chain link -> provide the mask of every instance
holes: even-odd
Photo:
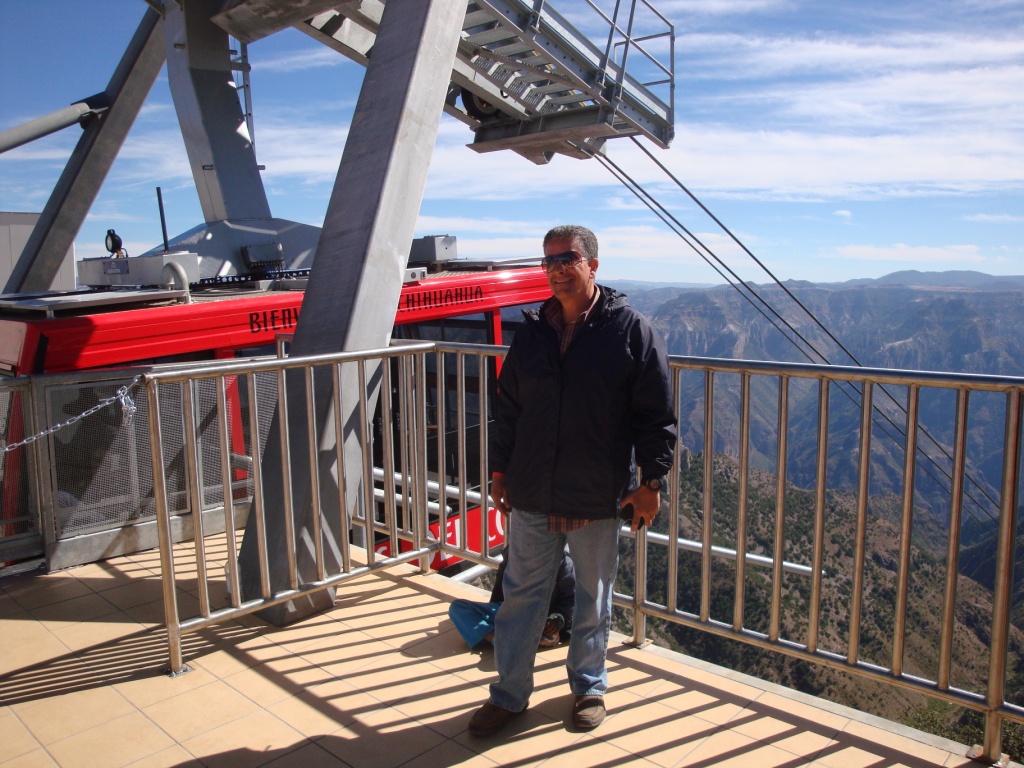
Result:
[[[7,453],[17,448],[30,444],[95,413],[107,407],[116,401],[120,402],[122,413],[122,424],[126,427],[130,427],[137,408],[129,394],[130,389],[139,383],[141,376],[135,376],[130,384],[121,386],[114,395],[99,402],[79,415],[73,416],[36,434],[14,443],[4,445],[3,452]]]

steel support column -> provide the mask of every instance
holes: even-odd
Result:
[[[466,9],[465,0],[389,0],[383,13],[325,219],[292,348],[292,356],[384,347],[389,342],[405,268]],[[322,529],[332,559],[349,531],[339,529],[333,414],[330,406],[331,370],[325,369],[316,377],[316,439],[321,459],[319,491],[323,513],[322,524],[316,527],[307,453],[302,447],[310,441],[303,420],[295,419],[289,428],[298,556],[299,582],[313,581],[316,571],[309,541],[313,531]],[[282,529],[284,519],[273,514],[284,506],[280,467],[284,459],[275,442],[268,446],[264,461],[269,553],[272,588],[287,587],[289,576]],[[357,441],[355,381],[342,380],[346,465],[348,478],[357,478],[361,447]],[[267,610],[263,618],[284,625],[327,606],[312,597]],[[259,596],[257,556],[246,535],[240,555],[245,597]],[[289,387],[289,411],[304,413],[302,387]],[[353,481],[348,487],[347,508],[351,510],[362,489]]]
[[[225,220],[270,219],[271,214],[255,155],[235,86],[227,33],[213,23],[210,18],[217,5],[209,0],[183,0],[180,6],[176,3],[166,3],[165,27],[168,79],[204,218],[207,223]]]

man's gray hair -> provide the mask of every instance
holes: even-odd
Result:
[[[598,240],[592,231],[582,226],[576,225],[561,225],[553,228],[545,235],[543,242],[544,247],[550,241],[556,239],[567,239],[577,243],[583,256],[590,260],[598,257]]]

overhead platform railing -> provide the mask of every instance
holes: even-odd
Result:
[[[600,148],[607,138],[642,135],[666,149],[674,137],[674,26],[646,0],[586,0],[575,5],[572,21],[543,0],[477,0],[469,1],[445,110],[470,126],[476,135],[471,147],[480,152],[510,149],[541,165],[557,153],[585,159]],[[365,0],[359,3],[343,3],[294,26],[355,61],[365,64],[369,59],[384,5],[380,0]]]

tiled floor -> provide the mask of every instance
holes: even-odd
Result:
[[[44,576],[0,578],[0,766],[116,767],[121,766],[272,766],[279,768],[430,766],[602,767],[621,766],[787,768],[818,765],[833,768],[972,766],[963,747],[877,721],[657,649],[635,649],[613,636],[610,654],[609,718],[594,733],[577,733],[566,722],[571,700],[564,678],[565,648],[545,650],[537,657],[537,688],[527,714],[513,722],[500,738],[474,739],[465,731],[470,714],[485,698],[494,673],[491,652],[469,653],[447,617],[447,605],[456,595],[483,599],[479,590],[404,567],[345,584],[333,610],[287,628],[270,627],[252,618],[185,635],[185,657],[193,671],[171,678],[160,671],[167,663],[157,554],[144,553]]]

